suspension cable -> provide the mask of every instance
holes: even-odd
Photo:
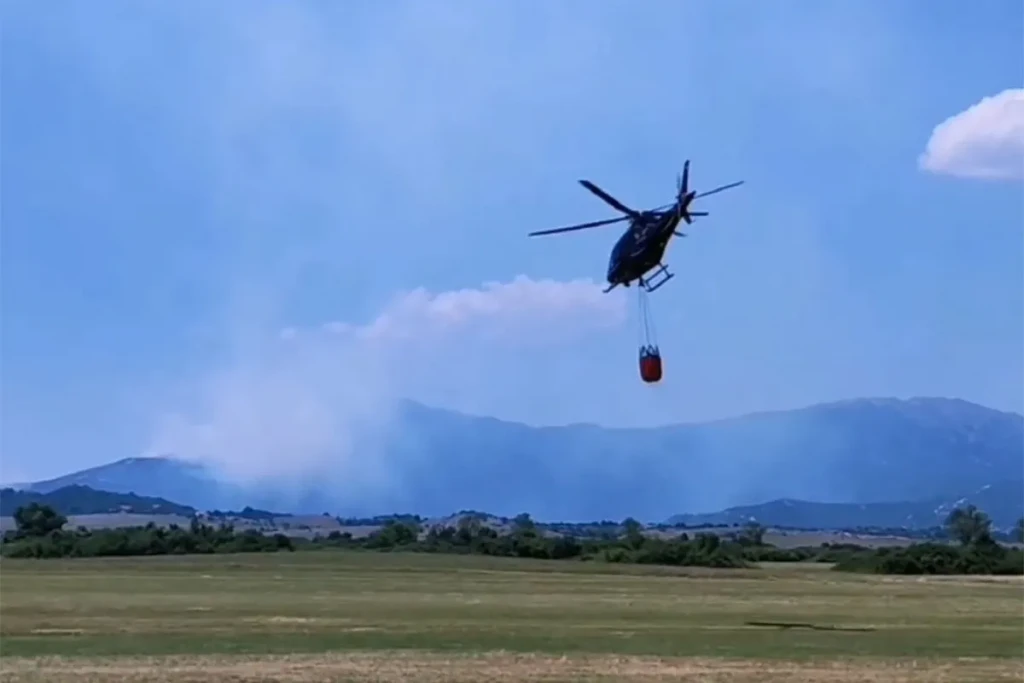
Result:
[[[657,345],[655,328],[650,311],[650,306],[646,291],[642,287],[638,286],[638,314],[641,319],[643,337],[641,340],[641,346],[648,347]]]

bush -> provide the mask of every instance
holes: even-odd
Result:
[[[769,545],[761,545],[759,546],[748,546],[743,549],[743,555],[746,560],[752,562],[803,562],[816,558],[818,554],[817,549],[804,547],[785,549]]]
[[[201,523],[194,519],[188,530],[174,525],[164,529],[151,524],[144,527],[65,531],[51,528],[49,532],[41,535],[39,520],[54,520],[47,514],[36,510],[17,518],[27,520],[26,528],[22,528],[5,539],[2,549],[3,556],[20,558],[95,557],[249,552],[272,552],[295,549],[292,539],[282,534],[266,535],[254,530],[239,533],[229,526],[212,527]]]
[[[908,546],[904,548],[882,548],[870,553],[852,556],[839,563],[833,568],[840,571],[872,572],[881,574],[934,575],[995,574],[1012,575],[1024,575],[1024,552],[1017,549],[1008,549],[993,542],[981,545],[957,546],[928,542]]]

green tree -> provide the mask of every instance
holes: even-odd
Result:
[[[765,528],[755,521],[750,521],[744,527],[741,533],[738,535],[737,540],[744,545],[762,546],[763,542],[765,532]]]
[[[624,520],[622,524],[626,543],[631,549],[638,549],[643,546],[645,538],[643,532],[643,527],[640,522],[630,517]]]
[[[475,538],[479,536],[483,526],[479,518],[469,515],[465,515],[458,520],[453,540],[457,544],[466,546],[470,546]]]
[[[381,529],[375,532],[368,538],[366,547],[375,549],[392,548],[399,546],[409,545],[416,542],[419,531],[418,525],[414,525],[398,521],[392,519],[387,521]]]
[[[68,520],[50,506],[33,502],[18,508],[15,512],[14,517],[19,537],[41,537],[49,535],[52,531],[60,531]]]
[[[516,531],[523,532],[532,532],[536,530],[536,525],[528,513],[521,513],[514,518],[513,522],[513,526]]]
[[[956,539],[962,546],[979,545],[987,545],[992,543],[991,530],[991,521],[988,515],[972,504],[961,508],[954,509],[946,519],[946,528],[950,537]]]

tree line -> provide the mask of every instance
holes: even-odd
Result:
[[[990,518],[972,505],[953,511],[947,520],[947,535],[957,543],[924,542],[901,547],[871,549],[855,544],[831,544],[781,549],[764,541],[765,529],[755,523],[723,535],[712,533],[648,534],[637,520],[627,519],[620,528],[590,537],[545,534],[525,513],[514,519],[508,532],[500,532],[475,517],[463,517],[454,525],[424,529],[417,520],[390,520],[374,533],[358,538],[337,531],[311,539],[293,538],[280,533],[266,534],[256,530],[238,531],[228,523],[206,524],[195,516],[188,527],[148,525],[144,527],[64,530],[67,519],[50,506],[32,503],[15,511],[16,530],[4,535],[1,553],[6,557],[37,558],[123,556],[328,550],[387,551],[482,555],[557,560],[579,560],[621,563],[732,568],[748,567],[760,562],[831,562],[836,570],[895,574],[1024,574],[1024,553],[1018,548],[1008,548],[993,539]],[[1018,534],[1024,531],[1024,524],[1018,524]]]

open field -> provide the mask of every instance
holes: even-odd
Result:
[[[728,572],[566,562],[532,562],[491,558],[320,551],[311,553],[0,562],[0,680],[5,682],[190,681],[733,681],[1020,681],[1022,674],[1024,582],[1012,579],[932,579],[841,575],[819,566],[794,565]]]

